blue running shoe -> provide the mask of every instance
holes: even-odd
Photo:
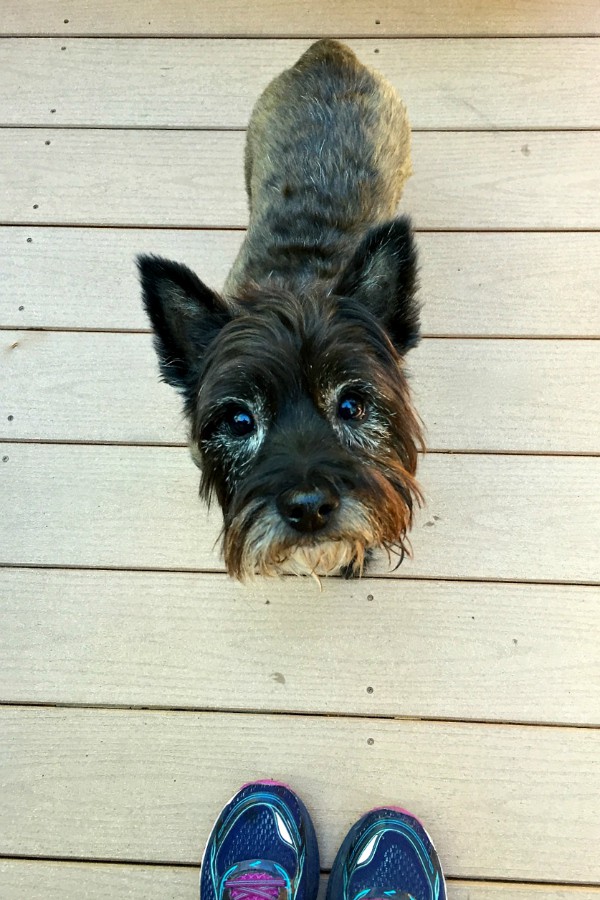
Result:
[[[297,796],[285,785],[270,780],[246,784],[224,808],[213,828],[204,852],[200,880],[200,900],[316,900],[320,871],[318,847],[314,828],[308,812]]]
[[[432,842],[420,821],[400,807],[387,807],[373,810],[361,818],[348,833],[336,857],[328,883],[327,900],[446,900],[445,881],[439,860]]]

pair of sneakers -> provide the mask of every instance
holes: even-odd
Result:
[[[244,785],[225,807],[214,825],[203,856],[200,885],[200,900],[316,900],[320,875],[319,852],[314,827],[306,807],[290,788],[278,782],[259,781]],[[445,882],[439,860],[432,842],[420,821],[399,806],[371,810],[353,826],[338,851],[329,879],[326,900],[446,900]]]

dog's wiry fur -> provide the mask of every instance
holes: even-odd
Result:
[[[393,218],[410,166],[410,131],[404,107],[393,88],[382,77],[363,66],[348,48],[330,39],[315,43],[294,66],[273,81],[256,104],[248,130],[245,171],[250,210],[248,233],[220,296],[207,287],[186,267],[154,256],[139,259],[145,305],[154,328],[163,377],[182,392],[189,424],[192,454],[202,471],[201,494],[217,498],[224,515],[223,550],[228,573],[243,580],[256,574],[360,572],[373,547],[404,553],[419,491],[414,478],[422,437],[404,371],[403,354],[418,341],[419,318],[416,300],[416,255],[409,220]]]

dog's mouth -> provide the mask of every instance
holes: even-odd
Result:
[[[366,553],[377,544],[377,537],[373,530],[368,512],[359,501],[346,499],[327,525],[315,532],[303,533],[296,530],[282,518],[275,505],[258,500],[251,501],[225,528],[223,534],[223,551],[228,573],[242,581],[250,580],[257,576],[277,576],[287,574],[322,576],[341,574],[362,574]]]
[[[269,577],[286,575],[311,576],[317,578],[343,574],[361,575],[363,570],[365,558],[368,548],[359,540],[354,541],[347,539],[330,540],[323,538],[310,541],[306,539],[292,543],[271,544],[261,552],[260,548],[253,548],[259,552],[248,560],[248,565],[241,570],[237,570],[232,573],[242,581],[252,580],[256,575]]]
[[[223,554],[228,573],[242,582],[256,577],[289,574],[320,576],[340,574],[361,575],[371,550],[382,548],[392,564],[392,557],[397,555],[399,562],[410,552],[410,545],[406,536],[412,523],[413,501],[420,502],[420,493],[414,479],[399,465],[397,474],[388,466],[385,474],[372,467],[366,487],[338,495],[333,509],[323,511],[318,491],[303,499],[326,520],[324,524],[316,522],[319,527],[295,528],[295,511],[282,504],[279,495],[268,497],[262,496],[240,497],[226,512],[223,533]]]
[[[295,547],[282,565],[280,574],[286,574],[309,575],[315,577],[348,574],[359,576],[362,574],[368,549],[361,541],[343,540],[324,540],[311,544],[302,544]]]

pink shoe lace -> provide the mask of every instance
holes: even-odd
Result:
[[[284,880],[268,872],[255,869],[238,875],[226,881],[224,886],[227,890],[231,900],[286,900],[287,896],[286,885]]]

